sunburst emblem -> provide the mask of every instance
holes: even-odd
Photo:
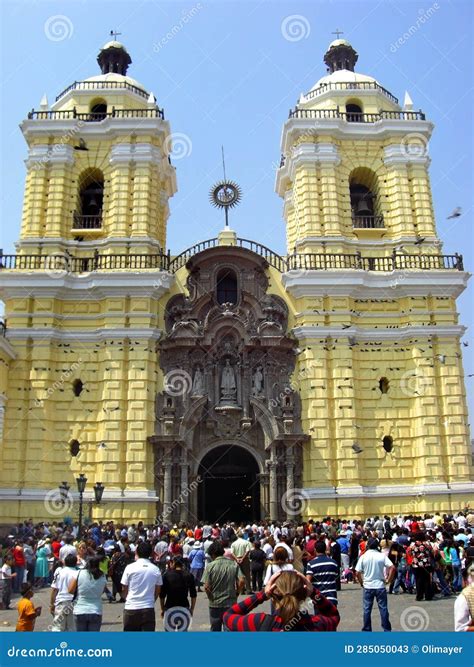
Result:
[[[240,186],[236,183],[232,181],[223,180],[214,185],[211,189],[209,196],[211,203],[216,207],[226,209],[235,207],[240,201],[242,197],[242,192]]]

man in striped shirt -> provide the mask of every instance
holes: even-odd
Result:
[[[331,558],[326,555],[326,545],[324,541],[316,542],[315,549],[316,557],[308,562],[306,568],[306,577],[308,581],[312,583],[313,587],[318,590],[323,595],[334,604],[337,605],[337,578],[339,574],[339,568],[336,562]]]

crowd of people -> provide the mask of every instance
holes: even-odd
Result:
[[[35,524],[30,520],[16,526],[1,542],[1,608],[11,609],[12,596],[19,596],[17,631],[31,631],[43,610],[32,602],[35,591],[50,587],[50,631],[97,631],[101,628],[104,602],[123,604],[123,631],[154,631],[157,625],[155,608],[158,602],[165,631],[188,630],[199,593],[207,597],[210,631],[335,631],[339,625],[338,595],[346,582],[360,583],[362,589],[363,631],[372,631],[371,617],[374,600],[378,605],[383,630],[391,631],[388,603],[389,595],[414,595],[418,601],[454,595],[454,630],[474,631],[474,511],[468,510],[451,515],[429,514],[422,516],[375,517],[351,520],[331,518],[293,522],[260,522],[252,524],[208,523],[145,526],[142,522],[126,526],[108,522],[92,523],[81,528],[76,524],[59,522]],[[257,610],[258,606],[269,600],[270,614]]]

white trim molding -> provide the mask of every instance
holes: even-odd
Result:
[[[278,169],[276,173],[275,190],[280,196],[284,197],[289,184],[294,181],[297,168],[304,165],[310,166],[321,165],[326,165],[337,166],[341,161],[338,151],[337,146],[331,143],[317,143],[310,142],[306,143],[301,143],[291,149],[290,153],[287,157],[284,166]]]
[[[383,161],[386,166],[399,165],[421,165],[429,167],[431,160],[427,151],[427,146],[421,143],[415,145],[415,147],[411,151],[408,143],[399,142],[400,143],[387,146],[384,148]]]
[[[35,167],[42,166],[46,167],[52,164],[69,165],[74,164],[74,149],[72,145],[56,143],[58,144],[51,145],[47,144],[35,145],[29,148],[28,157],[25,161],[25,163],[28,169]]]
[[[134,134],[140,136],[151,134],[161,136],[163,140],[171,133],[169,122],[158,117],[152,118],[145,118],[133,117],[127,118],[107,117],[99,122],[86,122],[79,119],[27,119],[22,121],[20,128],[27,140],[33,137],[68,136],[73,132],[79,136],[100,140]]]
[[[434,126],[433,122],[417,120],[382,119],[372,123],[358,123],[348,122],[340,118],[310,118],[289,118],[285,123],[282,131],[281,148],[282,155],[288,155],[298,138],[306,136],[330,136],[339,139],[363,139],[364,141],[377,140],[398,136],[402,137],[415,134],[425,137],[426,141],[430,139]]]
[[[12,360],[16,359],[17,355],[14,349],[8,340],[5,336],[1,336],[0,339],[0,352],[4,352],[8,358],[9,357]]]
[[[343,330],[339,327],[334,327],[308,325],[293,328],[292,332],[298,340],[320,340],[326,337],[340,338],[347,337],[353,338],[357,341],[383,341],[404,340],[416,337],[422,338],[430,336],[436,336],[439,338],[461,338],[466,332],[466,327],[461,325],[414,326],[404,326],[397,328],[384,329],[371,327],[367,328],[351,327]]]
[[[121,491],[109,490],[105,489],[101,505],[106,509],[106,503],[111,502],[132,503],[157,502],[159,498],[154,490],[147,489],[138,491],[125,489]],[[13,501],[44,502],[47,494],[53,489],[45,489],[25,488],[21,489],[7,488],[0,488],[0,501]],[[87,490],[84,494],[84,503],[86,504],[95,500],[93,492]],[[73,503],[79,502],[79,496],[77,491],[71,491],[69,495],[72,499]]]
[[[162,335],[162,330],[155,328],[125,328],[121,327],[113,328],[108,327],[93,329],[80,329],[67,331],[50,327],[40,328],[27,328],[21,328],[9,329],[9,336],[12,341],[22,341],[30,339],[34,341],[43,341],[47,347],[51,341],[74,341],[89,342],[106,341],[112,339],[123,340],[127,338],[159,341]]]
[[[397,298],[403,296],[422,296],[427,295],[457,298],[466,288],[470,274],[464,271],[452,270],[398,270],[390,272],[374,272],[351,269],[300,270],[296,269],[282,274],[282,283],[287,292],[296,298],[306,297],[343,296],[368,299],[373,298]]]
[[[426,496],[441,495],[449,495],[474,494],[474,482],[462,482],[458,483],[432,483],[413,485],[394,485],[366,486],[358,485],[343,487],[308,487],[300,489],[306,499],[318,499],[322,500],[331,499],[353,499],[358,498],[366,500],[373,498],[382,498],[401,497],[421,499]]]
[[[39,298],[44,297],[72,300],[76,298],[82,300],[97,300],[112,297],[145,297],[157,300],[164,294],[169,291],[175,279],[174,275],[166,271],[138,269],[136,271],[130,270],[101,271],[78,275],[59,270],[44,271],[13,271],[3,270],[0,275],[0,297],[4,300],[15,298],[25,298],[25,292],[29,292]]]

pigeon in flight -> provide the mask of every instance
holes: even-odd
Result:
[[[452,212],[447,218],[447,219],[451,219],[459,217],[462,215],[462,208],[460,207],[456,207]]]

